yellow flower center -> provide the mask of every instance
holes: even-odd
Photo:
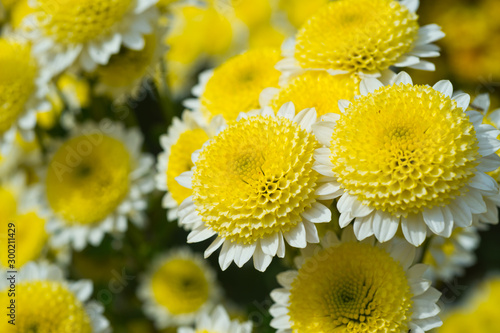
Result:
[[[410,12],[396,0],[340,0],[331,3],[321,9],[301,27],[297,35],[295,57],[303,68],[316,68],[351,71],[375,72],[384,70],[395,63],[398,58],[410,50],[418,32],[417,15]]]
[[[46,34],[58,42],[65,45],[82,44],[95,40],[104,35],[110,32],[115,25],[121,22],[125,15],[131,8],[132,0],[60,0],[56,1],[52,0],[38,0],[38,6],[40,9],[40,20],[42,27]]]
[[[240,120],[227,128],[213,139],[202,151],[197,162],[193,178],[193,199],[205,224],[217,232],[219,236],[228,240],[246,244],[252,243],[263,237],[280,231],[287,232],[303,219],[299,215],[315,201],[314,193],[318,176],[317,172],[312,169],[314,149],[318,147],[316,139],[292,121],[281,117],[277,118],[259,116]]]
[[[131,84],[149,74],[147,71],[152,63],[155,53],[157,45],[156,36],[154,34],[145,36],[145,46],[142,50],[138,51],[133,50],[123,47],[118,54],[112,55],[107,65],[98,67],[96,71],[100,81],[107,86],[116,87],[123,87]]]
[[[450,98],[427,86],[416,86],[400,84],[381,88],[374,93],[355,100],[338,121],[332,137],[331,146],[333,169],[343,187],[352,195],[356,195],[365,204],[390,213],[396,216],[403,216],[437,206],[445,206],[456,197],[463,194],[463,188],[473,176],[480,157],[474,127],[463,110]]]
[[[202,146],[209,138],[205,131],[202,129],[196,129],[192,130],[188,130],[182,133],[176,143],[171,146],[167,170],[167,187],[173,198],[179,204],[192,194],[192,190],[178,184],[175,178],[182,173],[190,170],[193,166],[191,156],[193,152],[201,148]]]
[[[35,81],[37,73],[37,66],[35,61],[31,55],[31,47],[27,45],[4,39],[0,39],[0,96],[2,96],[0,100],[0,135],[10,129],[15,123],[18,118],[25,110],[26,103],[35,91]]]
[[[337,75],[333,76],[323,71],[309,71],[295,78],[271,100],[270,105],[276,113],[283,104],[290,101],[294,103],[296,110],[301,110],[313,107],[317,110],[318,117],[327,113],[340,113],[338,106],[339,99],[353,100],[355,94],[359,94],[359,77],[347,75]]]
[[[152,276],[151,286],[154,297],[159,304],[167,308],[170,313],[176,315],[191,313],[198,311],[208,300],[210,292],[210,288],[209,283],[202,268],[192,260],[176,258],[167,261]]]
[[[15,265],[18,268],[30,261],[35,260],[40,256],[48,237],[45,231],[45,220],[38,216],[37,212],[26,212],[28,213],[18,215],[14,218],[5,220],[1,219],[3,221],[15,223],[16,254]],[[0,231],[0,248],[7,249],[8,247],[8,230],[7,223],[5,223]],[[4,251],[0,258],[2,266],[9,267],[8,251]]]
[[[16,332],[29,333],[35,332],[40,333],[65,333],[69,332],[88,333],[92,332],[91,320],[83,305],[77,298],[66,286],[59,282],[51,281],[31,281],[27,282],[19,282],[16,287],[16,325],[7,324],[7,320],[0,321],[0,331],[7,333],[12,333]],[[8,289],[0,293],[0,299],[4,305],[9,304]]]
[[[210,119],[214,116],[220,114],[228,121],[235,120],[240,112],[247,112],[253,109],[259,108],[259,95],[264,88],[278,86],[280,74],[274,67],[280,58],[279,50],[270,49],[258,49],[249,51],[243,54],[230,59],[215,70],[213,75],[207,83],[205,90],[201,97],[202,110],[207,118]]]
[[[294,332],[315,332],[319,333],[344,332],[357,333],[408,332],[408,323],[411,316],[412,305],[410,288],[403,267],[384,250],[362,243],[344,243],[339,246],[325,249],[305,261],[304,265],[299,269],[297,278],[293,281],[290,292],[289,314]]]
[[[129,188],[129,177],[131,170],[131,157],[127,149],[122,142],[102,134],[98,133],[89,136],[83,135],[71,139],[58,149],[48,167],[46,186],[47,197],[52,210],[69,224],[92,224],[100,221],[113,212],[126,196]]]

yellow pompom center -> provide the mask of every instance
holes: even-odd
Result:
[[[290,230],[302,220],[300,214],[310,207],[315,200],[314,192],[319,174],[312,169],[314,150],[319,146],[313,135],[300,128],[295,122],[281,117],[276,118],[257,116],[235,122],[214,138],[202,151],[196,164],[193,179],[193,200],[205,224],[218,233],[220,237],[233,242],[248,244],[269,235]]]
[[[0,322],[0,331],[7,333],[21,332],[54,333],[65,333],[69,332],[88,333],[92,332],[91,320],[82,303],[66,286],[59,282],[51,281],[31,281],[27,282],[19,282],[16,287],[16,325],[7,324],[7,317]],[[0,299],[5,306],[9,305],[8,288],[0,293]]]
[[[228,122],[236,119],[240,112],[247,112],[251,110],[259,108],[259,98],[261,91],[265,88],[278,86],[280,74],[274,67],[280,58],[279,50],[271,49],[256,49],[237,56],[229,60],[216,69],[207,83],[205,90],[201,97],[201,108],[206,117],[210,120],[213,116],[221,114]]]
[[[340,113],[337,102],[341,99],[350,100],[354,99],[355,94],[359,94],[359,77],[347,75],[337,75],[333,76],[323,71],[307,71],[307,72],[295,78],[271,100],[270,106],[277,112],[282,105],[290,101],[294,103],[296,110],[301,110],[313,107],[317,110],[318,117],[327,113]]]
[[[210,292],[210,285],[203,269],[199,264],[192,260],[181,258],[173,258],[164,263],[152,276],[151,286],[154,297],[159,304],[167,309],[171,314],[178,315],[197,312],[208,300]]]
[[[328,248],[307,259],[298,272],[297,278],[292,282],[289,309],[290,320],[294,332],[340,333],[345,332],[357,333],[408,332],[408,323],[411,317],[412,304],[410,288],[403,267],[384,250],[362,243],[344,243],[337,247]]]
[[[90,224],[99,222],[112,213],[127,195],[129,188],[129,177],[131,170],[131,156],[123,143],[111,137],[101,134],[95,134],[95,136],[82,135],[70,139],[59,148],[49,164],[46,182],[46,191],[48,200],[52,210],[69,224]]]
[[[340,0],[329,3],[321,9],[302,26],[297,35],[295,58],[299,61],[301,68],[315,68],[341,70],[352,72],[378,72],[386,69],[393,64],[403,55],[410,50],[418,32],[417,15],[411,12],[397,1],[393,0]]]
[[[100,37],[110,33],[114,27],[122,21],[124,16],[131,10],[132,0],[60,0],[56,1],[52,0],[38,0],[38,5],[40,12],[40,22],[45,33],[59,43],[66,45],[83,44],[96,40]]]
[[[167,184],[168,190],[171,194],[174,200],[179,204],[192,194],[192,190],[178,184],[175,178],[184,172],[191,170],[193,166],[191,155],[195,151],[201,148],[202,146],[209,138],[205,131],[202,129],[194,129],[192,130],[188,130],[182,133],[176,143],[171,146],[167,169]]]
[[[26,104],[35,91],[35,81],[37,73],[37,66],[35,61],[31,55],[31,46],[10,40],[0,39],[0,96],[2,96],[0,102],[0,136],[11,128],[26,109]]]
[[[363,203],[396,216],[407,216],[435,206],[445,206],[455,198],[463,194],[463,188],[474,175],[480,156],[478,152],[478,143],[473,125],[463,110],[459,108],[454,100],[427,86],[416,86],[400,84],[381,88],[373,93],[355,100],[338,121],[331,142],[331,160],[333,164],[333,170],[342,186],[352,195],[357,196]]]

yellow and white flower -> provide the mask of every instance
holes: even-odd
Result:
[[[248,112],[259,108],[259,95],[264,88],[278,86],[280,72],[274,68],[280,57],[279,51],[272,49],[253,49],[232,58],[213,70],[209,70],[200,74],[199,83],[193,88],[192,92],[196,99],[187,99],[184,103],[185,106],[195,111],[201,111],[209,122],[215,115],[222,115],[226,121],[234,121],[241,112]]]
[[[178,210],[180,224],[197,225],[188,236],[188,243],[199,242],[218,235],[205,252],[205,258],[222,246],[219,258],[220,267],[224,270],[234,261],[240,268],[252,257],[256,269],[264,271],[276,255],[283,258],[285,254],[285,239],[292,247],[303,248],[309,243],[319,241],[315,223],[331,222],[331,210],[319,201],[324,198],[316,192],[319,186],[328,180],[312,169],[314,161],[313,154],[319,143],[311,132],[311,126],[316,120],[316,110],[307,108],[296,114],[293,103],[287,103],[275,114],[271,108],[265,108],[251,114],[243,114],[206,143],[201,150],[193,153],[194,168],[175,179],[182,185],[193,190],[193,195],[185,199]]]
[[[65,280],[63,273],[58,267],[44,263],[29,262],[17,273],[15,321],[15,325],[9,324],[6,318],[0,322],[0,330],[5,333],[24,332],[32,331],[57,333],[74,332],[105,333],[109,331],[109,322],[102,314],[104,309],[100,303],[89,300],[93,289],[91,280],[81,280],[74,282]],[[4,305],[9,303],[8,291],[11,284],[7,278],[10,274],[2,270],[0,285],[0,299]],[[50,311],[46,308],[50,303]]]
[[[143,307],[145,314],[153,320],[157,329],[181,325],[191,325],[200,314],[211,310],[219,299],[221,292],[216,280],[215,272],[200,255],[193,252],[188,248],[181,248],[172,250],[155,258],[146,276],[142,278],[138,291],[138,296],[144,303]]]
[[[177,183],[175,178],[181,175],[183,172],[190,171],[193,165],[191,155],[196,151],[202,148],[202,145],[210,138],[217,133],[219,127],[224,125],[223,117],[215,117],[208,125],[201,114],[185,110],[182,115],[182,119],[174,118],[166,134],[160,137],[160,143],[164,151],[158,155],[156,181],[156,188],[162,191],[167,191],[162,201],[162,206],[168,209],[167,218],[171,221],[177,219],[177,210],[179,205],[188,197],[192,195],[192,190],[184,187]]]
[[[92,71],[98,65],[106,65],[113,54],[117,54],[122,46],[135,50],[142,50],[145,45],[144,35],[151,33],[157,17],[156,0],[62,0],[58,1],[48,0],[34,0],[29,4],[36,10],[23,20],[27,24],[35,22],[36,28],[30,31],[30,37],[35,44],[35,48],[45,66],[50,69],[52,73],[57,74],[73,64],[87,71]]]
[[[465,267],[471,266],[477,261],[474,252],[479,245],[480,238],[476,228],[472,227],[460,228],[459,227],[454,229],[450,237],[446,238],[437,235],[432,237],[425,253],[423,257],[423,263],[430,266],[428,273],[432,280],[438,279],[448,281],[458,275],[462,275]]]
[[[333,75],[341,73],[356,73],[368,75],[379,75],[391,67],[407,67],[424,70],[435,70],[434,64],[421,59],[439,56],[439,48],[432,43],[444,36],[439,27],[433,24],[420,27],[417,21],[418,17],[416,11],[419,5],[419,0],[375,0],[341,0],[327,3],[303,24],[294,39],[284,44],[284,53],[285,59],[280,62],[278,67],[285,77],[307,70],[324,70]]]
[[[227,312],[223,306],[219,305],[210,313],[202,313],[196,321],[194,329],[190,327],[179,327],[177,331],[179,333],[201,333],[205,332],[216,333],[252,333],[252,323],[249,321],[242,323],[237,320],[231,320]]]
[[[44,98],[48,92],[48,83],[50,76],[40,65],[33,54],[31,45],[23,39],[13,36],[0,38],[0,90],[0,94],[2,97],[0,104],[0,150],[2,154],[6,154],[11,147],[18,131],[28,140],[33,140],[34,136],[34,128],[36,124],[37,116],[37,112],[48,111],[50,108],[50,103]]]
[[[333,179],[320,190],[329,193],[329,198],[339,198],[337,207],[341,214],[339,224],[345,228],[353,219],[355,235],[361,240],[373,234],[381,242],[390,240],[401,225],[404,236],[412,245],[419,246],[425,240],[428,227],[433,233],[446,237],[450,236],[454,225],[461,227],[469,227],[475,219],[488,212],[487,197],[498,194],[498,185],[486,172],[498,169],[499,159],[495,153],[500,147],[500,142],[496,138],[500,132],[490,125],[482,124],[482,115],[475,111],[466,111],[469,104],[469,96],[463,93],[452,97],[453,87],[449,81],[441,81],[432,86],[414,85],[408,74],[403,72],[397,75],[393,84],[385,86],[374,78],[364,79],[360,86],[361,96],[352,102],[340,101],[341,115],[330,114],[330,121],[318,122],[313,128],[317,138],[325,147],[316,150],[314,168],[324,176]],[[497,223],[499,220],[482,220],[487,223]]]
[[[356,240],[351,227],[343,231],[341,240],[330,230],[318,245],[309,245],[295,261],[298,269],[281,273],[276,277],[282,287],[271,292],[271,297],[275,303],[269,310],[274,319],[270,323],[280,333],[327,332],[423,332],[442,325],[438,315],[440,309],[436,303],[442,294],[431,286],[431,282],[422,278],[428,266],[421,264],[413,265],[415,254],[415,248],[403,240],[397,239],[385,244],[376,244],[373,237],[360,242]]]
[[[127,228],[127,218],[138,226],[142,226],[146,220],[144,212],[147,206],[146,195],[154,189],[154,183],[150,175],[150,170],[154,162],[152,157],[147,154],[141,153],[142,137],[138,129],[125,129],[121,123],[114,123],[108,120],[103,120],[99,124],[87,123],[73,129],[68,139],[53,150],[53,154],[48,165],[45,178],[45,191],[46,203],[51,215],[46,228],[52,235],[52,240],[55,245],[59,245],[71,243],[75,249],[81,250],[89,243],[95,246],[100,244],[105,233],[123,233]]]

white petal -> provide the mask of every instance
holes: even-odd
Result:
[[[408,10],[412,13],[416,13],[419,7],[419,0],[402,0],[400,4],[408,8]]]
[[[339,183],[333,182],[328,182],[318,186],[318,187],[315,192],[315,195],[317,195],[319,200],[327,200],[336,198],[338,196],[337,194],[341,188]]]
[[[372,222],[375,217],[379,215],[377,212],[374,212],[368,216],[356,218],[355,222],[354,220],[353,228],[355,235],[358,240],[363,240],[373,235],[373,231]]]
[[[431,209],[425,209],[422,214],[425,222],[430,229],[433,233],[437,234],[441,233],[444,229],[444,219],[443,214],[440,207],[436,206]]]
[[[389,214],[384,214],[383,218],[373,218],[373,231],[376,238],[381,242],[385,242],[393,238],[399,226],[400,218],[393,216]],[[376,215],[383,215],[381,214],[375,214]]]
[[[336,125],[336,123],[324,121],[325,122],[318,122],[312,125],[312,129],[315,136],[318,141],[323,145],[329,147],[333,132]]]
[[[394,79],[394,85],[404,84],[408,84],[413,85],[413,82],[411,76],[407,73],[403,71],[399,73],[398,73]]]
[[[331,212],[329,208],[318,202],[314,202],[310,208],[305,210],[301,215],[308,220],[315,223],[330,222],[331,220]]]
[[[308,132],[311,132],[312,128],[312,125],[316,122],[317,118],[317,113],[315,109],[316,108],[308,108],[301,111],[295,116],[294,121],[302,128]]]
[[[401,220],[402,230],[405,237],[408,241],[411,244],[418,247],[423,243],[426,237],[427,231],[427,227],[421,215],[419,214],[412,214],[406,218],[402,217]]]
[[[295,116],[295,107],[293,103],[294,102],[287,102],[281,106],[277,113],[277,116],[283,117],[292,121]]]
[[[273,257],[265,254],[262,251],[260,247],[256,247],[255,250],[253,257],[254,267],[258,270],[262,272],[264,272],[270,264],[272,260]]]
[[[486,194],[491,195],[497,195],[499,190],[497,182],[490,176],[482,172],[476,172],[475,176],[470,180],[469,186],[483,191]]]
[[[302,222],[299,222],[295,227],[288,231],[284,233],[283,234],[287,242],[290,246],[298,248],[302,248],[306,247],[307,243],[306,238],[306,233],[305,228]]]
[[[204,252],[204,258],[206,258],[208,257],[214,252],[224,243],[225,239],[220,237],[217,237]]]
[[[257,243],[253,242],[255,243],[247,244],[238,244],[237,250],[235,256],[234,255],[234,260],[237,266],[241,268],[246,262],[248,262],[253,255],[254,254]]]
[[[186,171],[174,179],[180,184],[180,185],[190,189],[192,189],[192,180],[193,172],[191,171]]]
[[[260,93],[259,98],[259,103],[261,107],[268,106],[273,98],[279,93],[280,89],[270,87],[272,88],[266,88]]]
[[[233,243],[229,241],[225,241],[223,245],[221,251],[219,255],[218,261],[222,271],[225,271],[229,266],[234,259],[236,252],[236,243],[233,244]]]
[[[421,60],[418,64],[410,66],[409,67],[409,68],[421,70],[428,71],[435,71],[435,67],[436,68],[434,64],[430,62]]]
[[[454,222],[460,227],[464,228],[465,227],[469,227],[472,223],[473,219],[472,217],[472,213],[469,207],[462,198],[457,198],[449,204],[450,211],[452,212],[454,218]]]
[[[261,247],[263,252],[268,255],[273,256],[275,256],[277,252],[279,244],[279,237],[280,237],[278,233],[274,233],[269,236],[264,238],[260,240]]]
[[[469,105],[470,101],[470,95],[466,94],[467,93],[463,93],[453,97],[453,99],[457,102],[457,106],[463,109],[463,111],[466,111]]]
[[[313,223],[306,220],[303,222],[306,232],[306,241],[309,243],[319,243],[319,238],[318,233],[316,227]]]
[[[338,102],[338,106],[340,111],[343,113],[345,112],[345,108],[346,110],[352,103],[350,101],[342,99],[341,98]]]
[[[394,65],[394,66],[399,67],[407,67],[418,64],[420,62],[420,58],[416,56],[408,55],[404,55],[400,57]]]
[[[204,226],[200,226],[190,232],[187,238],[187,242],[190,243],[194,243],[203,241],[211,237],[217,233],[211,229]]]
[[[438,82],[433,86],[433,89],[442,93],[446,96],[451,98],[451,96],[453,92],[453,87],[450,81],[446,80],[442,80]]]
[[[363,95],[367,95],[374,92],[378,89],[384,86],[380,81],[374,78],[366,78],[361,81],[360,86],[360,93]]]

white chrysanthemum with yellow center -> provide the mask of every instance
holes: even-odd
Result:
[[[498,194],[498,187],[495,181],[484,173],[498,168],[499,163],[495,153],[500,144],[496,137],[499,133],[494,127],[481,124],[482,116],[476,111],[465,112],[469,103],[469,95],[462,94],[452,97],[453,88],[449,81],[440,81],[434,87],[413,85],[410,77],[404,72],[396,76],[394,84],[385,87],[376,79],[363,80],[360,87],[362,96],[352,102],[340,101],[341,115],[331,115],[332,121],[319,122],[314,129],[317,138],[326,147],[317,149],[315,169],[325,176],[332,177],[331,187],[332,197],[340,196],[337,206],[341,214],[340,224],[343,228],[354,219],[354,230],[359,240],[374,234],[379,241],[388,241],[394,236],[400,224],[407,240],[415,246],[422,244],[426,237],[428,228],[434,233],[446,237],[450,236],[454,225],[467,228],[473,221],[473,216],[486,213],[488,209],[485,197]],[[491,220],[482,222],[493,223],[499,222]]]
[[[98,245],[106,232],[124,232],[127,228],[127,217],[139,226],[144,225],[145,217],[143,211],[146,207],[145,195],[151,191],[154,185],[148,171],[154,162],[151,156],[141,153],[142,136],[136,129],[127,130],[120,124],[104,120],[99,125],[88,123],[74,130],[70,137],[55,151],[48,165],[45,183],[47,203],[52,215],[47,227],[56,245],[71,243],[77,249],[81,249],[89,242],[93,245]]]
[[[227,122],[232,121],[236,119],[240,112],[247,112],[259,108],[259,95],[264,88],[278,86],[280,72],[274,68],[274,67],[281,57],[278,50],[270,49],[254,49],[232,58],[213,70],[202,73],[199,84],[193,88],[193,94],[198,99],[189,99],[185,101],[185,106],[195,110],[200,110],[209,121],[216,115],[222,115]]]
[[[89,300],[93,288],[91,280],[82,280],[75,282],[70,282],[64,279],[62,271],[56,266],[44,264],[37,264],[30,262],[23,267],[17,275],[16,296],[15,325],[9,324],[6,319],[0,322],[0,330],[5,333],[24,332],[40,332],[63,333],[69,332],[96,333],[106,332],[109,328],[109,323],[102,315],[104,309],[99,303]],[[5,304],[9,304],[10,295],[8,297],[9,284],[7,272],[2,272],[0,286],[0,299]],[[50,303],[50,312],[46,309]]]
[[[171,221],[177,219],[177,208],[186,198],[192,195],[192,190],[178,184],[175,178],[181,175],[183,172],[190,171],[193,166],[191,155],[196,151],[202,148],[202,145],[212,136],[216,133],[218,127],[222,125],[223,121],[221,117],[215,117],[211,123],[207,125],[202,115],[185,109],[182,115],[182,119],[174,118],[172,124],[169,128],[167,134],[160,136],[160,143],[164,151],[158,155],[157,166],[156,185],[157,189],[167,192],[163,199],[162,203],[163,207],[168,209],[167,218]]]
[[[129,95],[137,95],[141,82],[145,79],[153,76],[160,58],[166,50],[162,43],[163,33],[158,29],[151,34],[144,36],[145,44],[141,50],[134,50],[122,46],[119,53],[112,55],[107,64],[103,66],[98,66],[95,72],[98,82],[96,90],[99,94],[108,95],[115,99],[122,99]]]
[[[155,5],[158,0],[62,0],[55,2],[51,0],[35,0],[33,4],[35,11],[31,15],[37,24],[38,28],[30,34],[36,45],[45,66],[49,67],[53,72],[58,73],[77,61],[87,71],[93,70],[98,64],[103,65],[107,64],[112,54],[118,53],[122,45],[130,49],[137,50],[143,49],[145,44],[143,35],[151,33],[157,14]],[[27,18],[25,22],[34,22]]]
[[[222,305],[218,305],[212,312],[208,313],[206,312],[201,314],[196,320],[194,328],[188,327],[179,327],[177,332],[180,333],[251,333],[253,325],[251,321],[249,321],[242,323],[237,320],[231,320],[227,312]]]
[[[289,45],[289,50],[285,50],[286,59],[280,62],[279,69],[286,75],[300,70],[317,69],[326,70],[333,74],[340,73],[352,73],[377,74],[388,70],[390,66],[405,67],[427,70],[434,70],[434,65],[420,59],[426,57],[434,57],[439,56],[439,48],[431,43],[445,36],[437,25],[429,25],[419,28],[416,12],[419,4],[418,0],[406,0],[402,1],[392,0],[342,0],[329,3],[321,8],[303,24],[295,37],[295,43]]]
[[[449,281],[456,276],[463,274],[465,267],[471,266],[475,263],[476,259],[474,252],[479,245],[480,237],[475,227],[469,227],[465,228],[455,228],[449,238],[444,238],[440,236],[433,236],[430,240],[422,260],[424,264],[430,265],[429,273],[432,279],[437,279]]]
[[[330,222],[331,211],[317,200],[323,199],[315,191],[325,179],[312,169],[314,151],[319,144],[310,130],[316,119],[315,109],[306,109],[295,115],[295,109],[292,103],[286,103],[275,115],[273,109],[265,108],[251,116],[244,114],[203,146],[202,150],[193,154],[194,169],[176,178],[179,183],[193,190],[193,194],[182,203],[178,211],[180,223],[199,225],[188,235],[188,242],[200,242],[217,234],[217,237],[205,252],[206,257],[222,245],[218,263],[224,271],[233,261],[240,267],[253,257],[255,267],[261,271],[265,270],[274,256],[285,257],[285,240],[293,247],[304,248],[308,242],[317,242],[318,238],[315,223]]]
[[[295,77],[281,89],[272,87],[264,89],[260,96],[261,107],[270,106],[276,113],[282,105],[288,102],[293,102],[297,110],[314,107],[319,117],[327,113],[340,113],[338,106],[338,101],[342,99],[353,100],[354,96],[359,94],[359,84],[360,80],[357,75],[339,75],[333,76],[323,71],[308,71]]]
[[[46,217],[39,205],[41,194],[41,189],[38,185],[26,186],[27,180],[24,172],[19,172],[6,179],[0,181],[0,201],[2,204],[0,208],[0,219],[3,223],[0,232],[0,248],[8,249],[8,234],[10,234],[8,224],[13,223],[15,227],[16,250],[15,267],[19,268],[30,261],[36,260],[43,256],[46,247],[48,236],[45,230]],[[9,260],[9,252],[5,251],[0,257],[0,267],[8,268],[13,262]]]
[[[422,278],[427,266],[420,264],[412,266],[416,248],[398,239],[383,245],[374,245],[374,238],[358,243],[353,234],[352,227],[343,231],[341,240],[330,230],[319,245],[312,245],[304,250],[295,260],[298,270],[285,272],[278,275],[278,281],[283,287],[270,293],[275,303],[269,310],[274,318],[271,322],[271,326],[278,329],[278,333],[293,332],[297,333],[308,332],[328,333],[333,332],[364,332],[368,333],[396,332],[424,332],[440,325],[441,321],[437,315],[440,310],[436,304],[441,294],[431,286],[430,282]]]
[[[0,38],[0,74],[0,94],[2,97],[0,103],[0,149],[5,153],[7,152],[15,138],[17,128],[26,138],[31,140],[34,137],[33,130],[36,124],[36,116],[38,112],[49,110],[50,105],[45,99],[45,95],[48,91],[48,77],[45,72],[41,70],[36,60],[32,55],[31,45],[19,39],[11,38]]]
[[[142,279],[141,284],[138,290],[138,295],[144,303],[144,311],[154,321],[157,328],[161,329],[167,327],[181,325],[189,325],[193,323],[198,315],[211,309],[220,297],[219,287],[216,283],[216,277],[214,272],[207,264],[200,255],[194,253],[187,248],[171,251],[155,259],[146,277]]]

